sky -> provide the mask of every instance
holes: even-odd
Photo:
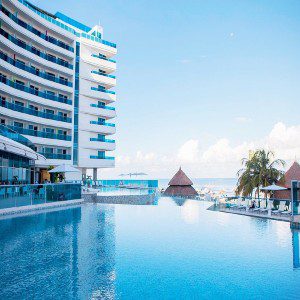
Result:
[[[171,0],[128,0],[42,1],[36,0],[31,2],[52,13],[59,11],[89,26],[100,24],[104,27],[104,39],[117,43],[117,100],[115,105],[117,110],[116,159],[116,168],[100,171],[100,177],[115,178],[119,173],[144,172],[152,178],[169,178],[181,166],[192,178],[234,177],[241,166],[241,158],[248,156],[248,151],[263,148],[273,150],[276,156],[287,161],[287,167],[296,159],[300,159],[300,122],[299,118],[300,72],[300,17],[300,0],[243,0],[239,1],[221,0],[187,0],[183,1]]]

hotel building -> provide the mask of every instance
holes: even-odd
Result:
[[[116,63],[113,57],[117,54],[116,44],[103,40],[103,29],[99,26],[89,27],[74,20],[59,12],[53,15],[44,11],[24,0],[0,0],[1,11],[0,16],[0,120],[2,127],[8,128],[29,140],[33,145],[33,150],[38,154],[34,164],[34,181],[43,181],[47,168],[53,165],[69,164],[79,168],[84,176],[87,169],[93,169],[94,180],[97,176],[97,169],[114,167],[114,157],[108,154],[115,149],[115,142],[112,137],[116,130],[113,120],[116,115],[114,104],[116,100],[115,92],[111,89],[116,86],[116,79],[113,74],[116,70]]]

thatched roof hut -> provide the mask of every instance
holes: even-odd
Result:
[[[168,184],[170,186],[165,190],[164,195],[166,196],[170,196],[189,197],[193,197],[197,195],[198,195],[197,191],[192,187],[193,183],[182,170],[180,166],[179,171],[175,174]]]

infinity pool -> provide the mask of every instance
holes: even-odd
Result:
[[[140,195],[151,194],[155,192],[155,190],[153,189],[132,189],[126,188],[108,187],[99,187],[97,188],[98,192],[97,195],[113,195],[111,196],[120,195]]]
[[[170,198],[160,198],[156,206],[102,205],[87,204],[80,207],[0,220],[0,299],[200,299],[300,299],[299,243],[298,232],[291,232],[288,223],[260,219],[205,210],[212,204],[195,200],[175,201]]]

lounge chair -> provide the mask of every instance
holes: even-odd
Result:
[[[282,212],[286,211],[286,202],[284,201],[280,201],[279,207],[278,210],[274,210],[273,209],[272,214],[277,215],[281,214]]]
[[[259,213],[263,213],[268,212],[268,206],[267,208],[268,203],[267,205],[267,200],[262,200],[261,203],[259,211]]]

